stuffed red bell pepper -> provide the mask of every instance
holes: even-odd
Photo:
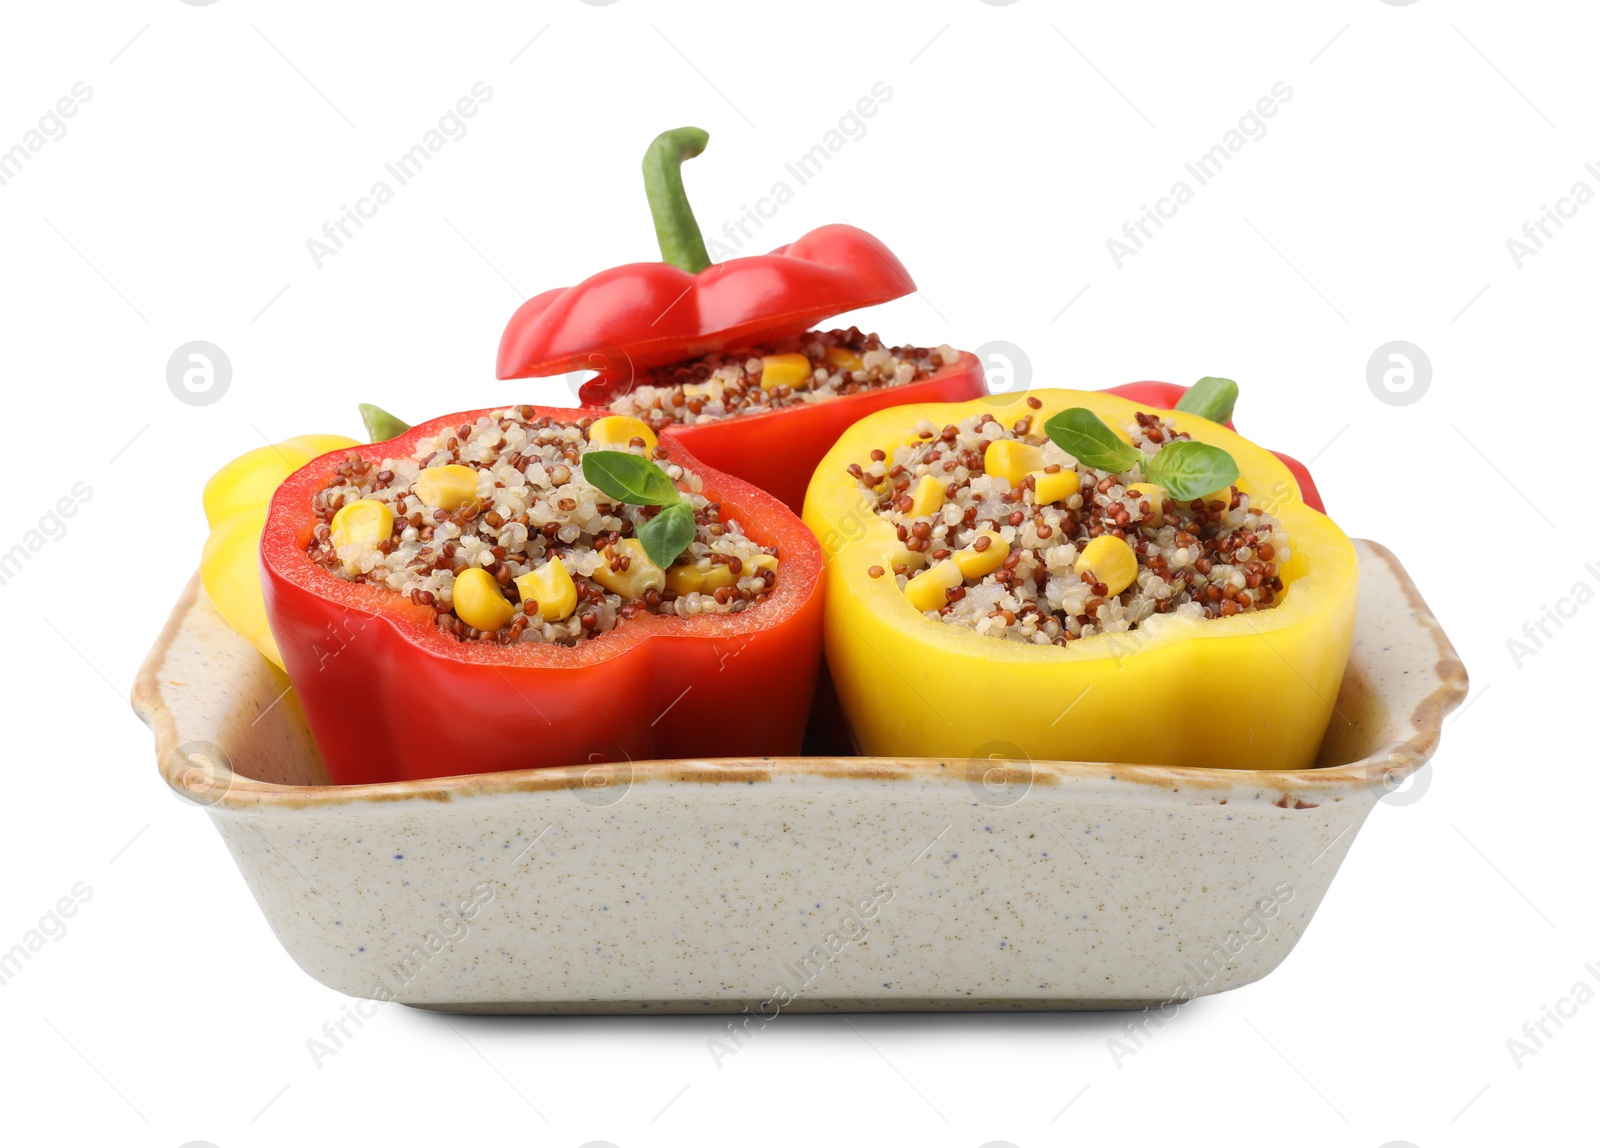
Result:
[[[639,418],[681,442],[704,462],[757,484],[799,512],[813,468],[846,427],[875,410],[906,403],[968,400],[987,393],[982,367],[973,355],[944,347],[891,346],[857,329],[824,331],[812,329],[822,319],[910,294],[916,286],[899,260],[873,236],[849,225],[825,225],[768,254],[712,263],[682,185],[681,164],[704,150],[708,134],[694,127],[665,132],[653,142],[644,160],[644,177],[663,262],[625,265],[600,272],[574,287],[547,291],[522,304],[503,332],[496,371],[502,380],[589,369],[599,372],[580,391],[583,403]]]
[[[267,614],[287,671],[334,783],[374,782],[563,764],[660,758],[780,755],[798,753],[820,652],[821,554],[815,539],[776,498],[712,469],[634,418],[524,406],[436,418],[386,442],[325,454],[290,476],[274,494],[260,545]]]

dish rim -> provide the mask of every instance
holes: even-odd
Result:
[[[181,796],[199,805],[231,812],[304,810],[416,800],[447,802],[462,798],[592,788],[598,778],[608,783],[625,770],[628,781],[744,782],[771,781],[776,774],[868,781],[929,779],[966,780],[964,771],[947,768],[954,758],[826,757],[787,756],[740,759],[661,759],[614,765],[542,767],[425,779],[347,785],[294,785],[261,781],[233,772],[227,762],[212,762],[212,769],[200,769],[178,757],[179,737],[175,718],[161,695],[160,672],[184,621],[202,592],[198,573],[190,579],[137,674],[130,697],[135,710],[155,734],[158,767],[165,782]],[[1439,742],[1444,717],[1468,695],[1467,670],[1414,583],[1391,550],[1371,540],[1356,540],[1387,566],[1411,608],[1414,622],[1430,636],[1437,656],[1431,668],[1436,684],[1409,715],[1410,734],[1361,759],[1346,764],[1297,770],[1257,770],[1052,760],[1028,762],[1027,779],[1053,785],[1065,780],[1104,777],[1109,769],[1118,781],[1133,782],[1150,789],[1190,793],[1247,787],[1293,792],[1388,791],[1430,759]]]

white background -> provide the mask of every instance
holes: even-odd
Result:
[[[1600,162],[1593,6],[1457,2],[1096,6],[960,1],[884,4],[285,3],[7,3],[0,29],[0,148],[10,147],[80,80],[94,95],[0,191],[0,303],[10,429],[0,493],[0,549],[9,548],[79,481],[93,490],[68,527],[4,585],[8,770],[0,846],[0,950],[19,940],[78,881],[93,898],[0,992],[0,1132],[7,1142],[254,1145],[405,1142],[666,1143],[1267,1143],[1442,1146],[1588,1140],[1600,1003],[1588,1004],[1519,1068],[1505,1043],[1600,962],[1594,895],[1594,661],[1600,606],[1586,605],[1519,667],[1506,643],[1581,581],[1600,588],[1590,448],[1599,206],[1586,206],[1519,270],[1505,243]],[[870,228],[904,258],[922,292],[873,312],[870,323],[894,341],[1018,344],[1038,384],[1097,387],[1140,378],[1238,378],[1242,430],[1313,465],[1334,518],[1398,551],[1456,642],[1474,680],[1418,800],[1378,807],[1298,951],[1263,983],[1199,1002],[1120,1067],[1106,1049],[1125,1016],[794,1017],[717,1070],[706,1049],[715,1019],[458,1020],[387,1008],[345,1050],[315,1068],[306,1044],[344,1003],[295,968],[269,933],[205,816],[168,795],[125,696],[139,662],[196,561],[204,534],[198,489],[215,466],[260,442],[312,431],[357,433],[356,402],[376,401],[411,419],[501,402],[562,400],[561,382],[496,383],[492,363],[501,325],[524,295],[655,253],[637,162],[656,131],[693,122],[713,138],[686,178],[708,234],[760,197],[879,80],[893,96],[745,250],[765,249],[834,219]],[[479,80],[494,91],[468,128],[319,271],[305,244]],[[1105,245],[1280,80],[1294,95],[1251,143],[1120,270]],[[168,355],[194,338],[225,348],[234,380],[214,406],[181,404],[165,383]],[[1425,349],[1433,385],[1414,405],[1386,405],[1367,387],[1368,356],[1395,338]]]

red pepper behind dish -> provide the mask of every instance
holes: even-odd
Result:
[[[1139,381],[1107,388],[1108,392],[1157,409],[1175,409],[1189,387],[1178,384],[1158,381]],[[1295,459],[1281,452],[1273,451],[1274,455],[1290,470],[1299,486],[1303,503],[1325,514],[1325,509],[1318,490],[1306,466]],[[1235,429],[1231,418],[1222,424],[1230,429]]]
[[[864,391],[820,402],[731,418],[663,428],[662,437],[680,442],[696,456],[717,469],[736,475],[769,492],[798,514],[816,465],[850,425],[881,409],[911,403],[964,401],[988,393],[982,366],[972,354],[963,352],[959,361],[944,367],[929,377],[913,383]]]

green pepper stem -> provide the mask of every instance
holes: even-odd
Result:
[[[359,405],[360,414],[371,443],[384,442],[399,436],[410,429],[410,425],[376,405],[363,403]]]
[[[701,154],[709,139],[707,132],[692,126],[662,132],[649,146],[642,163],[645,188],[663,261],[692,274],[702,271],[712,264],[691,208],[681,178],[681,163]]]

